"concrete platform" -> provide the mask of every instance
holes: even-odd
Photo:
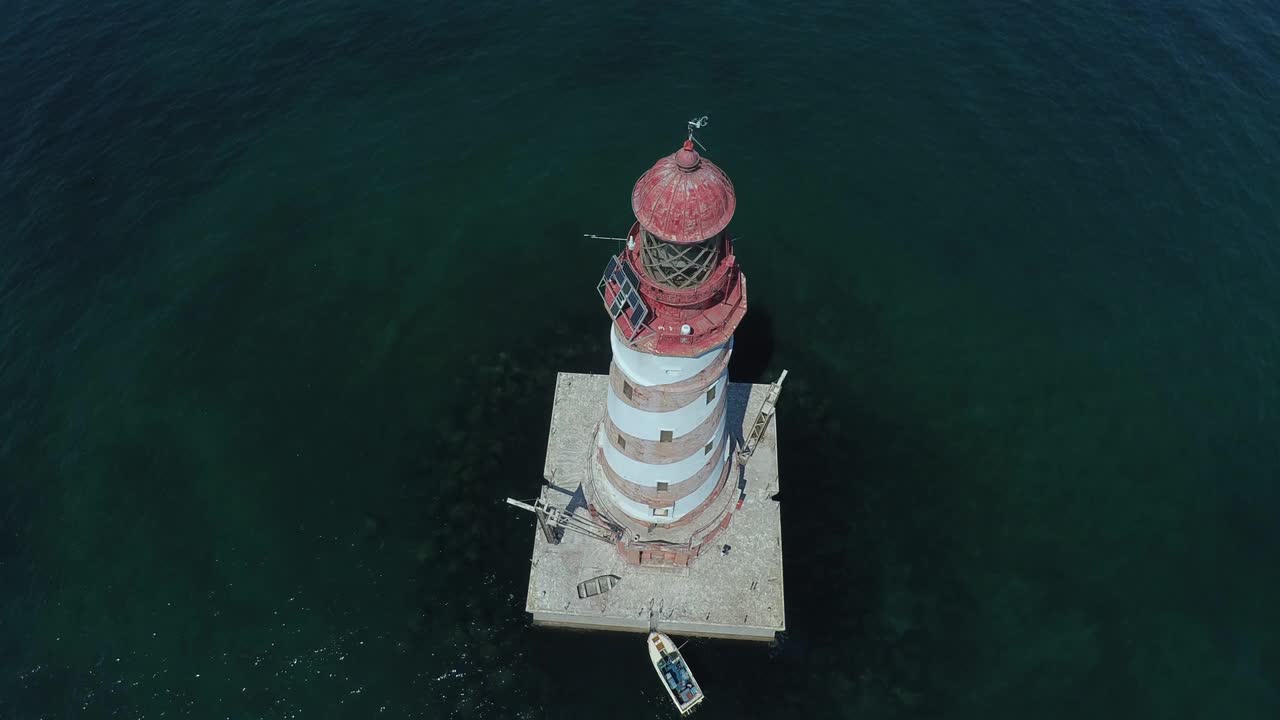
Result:
[[[733,514],[730,526],[715,539],[716,546],[730,545],[727,556],[717,551],[702,554],[689,568],[663,568],[628,565],[613,545],[570,531],[559,544],[548,543],[536,526],[526,607],[536,625],[647,633],[651,628],[677,635],[772,641],[785,626],[780,510],[773,498],[779,491],[776,417],[746,468],[745,503]],[[541,498],[562,509],[589,479],[594,456],[596,427],[605,416],[607,375],[559,373],[553,408]],[[729,416],[739,441],[764,401],[769,386],[731,383],[728,392]],[[609,592],[580,600],[577,583],[609,573],[622,578]],[[739,478],[738,467],[733,467],[730,478]]]

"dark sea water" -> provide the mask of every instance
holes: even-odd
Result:
[[[710,115],[702,139],[739,191],[735,230],[753,293],[731,372],[753,382],[791,371],[779,418],[789,632],[775,648],[693,640],[685,650],[708,695],[705,718],[1280,718],[1280,5],[1260,0],[960,0],[952,2],[490,3],[11,0],[0,15],[0,718],[652,718],[673,716],[636,637],[534,630],[523,613],[532,519],[498,502],[533,495],[540,479],[555,371],[606,371],[608,328],[593,287],[613,244],[580,236],[626,232],[632,182],[681,140],[686,118]]]

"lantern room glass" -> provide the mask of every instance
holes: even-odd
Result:
[[[707,279],[719,264],[723,243],[723,232],[698,243],[680,244],[668,242],[642,229],[641,236],[641,251],[644,268],[649,277],[660,285],[675,289],[681,289],[695,287]]]

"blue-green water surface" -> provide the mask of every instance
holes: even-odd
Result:
[[[631,183],[682,139],[686,118],[710,115],[701,139],[738,188],[738,253],[750,279],[751,310],[738,338],[733,377],[758,382],[791,370],[779,417],[788,631],[776,648],[694,640],[684,650],[707,693],[707,718],[1274,718],[1280,715],[1280,9],[1262,0],[661,3],[14,0],[0,13],[0,718],[653,718],[673,715],[636,637],[534,630],[523,613],[532,520],[498,502],[536,492],[556,371],[605,372],[607,323],[593,287],[613,244],[580,236],[626,232]]]

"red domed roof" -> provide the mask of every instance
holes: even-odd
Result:
[[[663,239],[678,244],[696,243],[714,236],[729,224],[736,206],[736,198],[731,181],[721,169],[702,157],[694,150],[692,141],[686,141],[679,151],[661,159],[637,181],[632,194],[632,208],[642,228]]]

